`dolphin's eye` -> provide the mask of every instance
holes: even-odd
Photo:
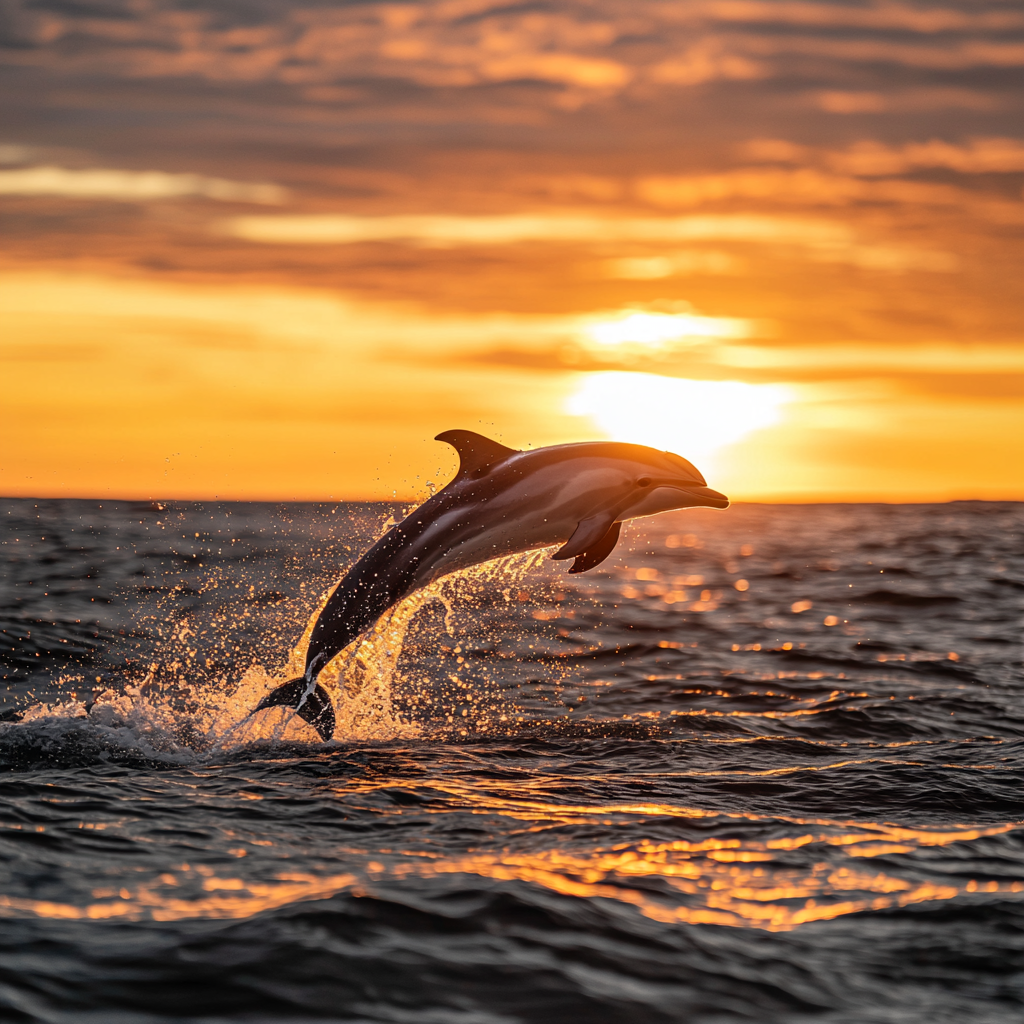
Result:
[[[642,477],[637,480],[637,486],[643,488],[650,486],[651,482],[651,478],[647,477]]]

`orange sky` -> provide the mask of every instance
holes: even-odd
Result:
[[[454,470],[454,453],[430,438],[450,427],[477,429],[520,447],[604,437],[648,443],[691,457],[715,487],[738,499],[827,500],[1024,499],[1024,350],[1022,331],[1024,137],[1020,137],[1024,15],[1008,6],[749,3],[564,3],[522,12],[483,2],[316,8],[293,4],[238,22],[232,9],[127,8],[105,20],[25,6],[19,46],[0,50],[11,100],[0,106],[0,354],[7,384],[0,399],[0,494],[296,500],[419,496]]]

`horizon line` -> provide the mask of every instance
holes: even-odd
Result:
[[[256,497],[186,496],[166,497],[118,495],[44,494],[0,494],[0,501],[80,501],[84,502],[147,503],[158,505],[222,503],[220,504],[350,504],[355,505],[424,503],[431,496],[357,497]],[[804,495],[749,496],[730,500],[730,506],[739,505],[816,505],[838,504],[934,505],[961,503],[996,504],[1024,504],[1024,495],[1016,497],[970,497],[948,496],[935,497],[909,496],[902,497],[884,496],[873,497],[855,496],[818,496]],[[667,511],[682,512],[691,510],[683,508]]]

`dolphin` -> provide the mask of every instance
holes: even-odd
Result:
[[[333,658],[403,598],[443,576],[498,557],[560,544],[552,559],[575,559],[569,573],[584,572],[602,563],[615,548],[623,521],[687,507],[728,508],[727,496],[709,488],[700,472],[687,460],[675,454],[635,444],[604,442],[563,444],[527,451],[514,450],[470,430],[449,430],[434,438],[452,445],[461,457],[457,476],[376,542],[341,580],[318,617],[311,634],[303,675],[278,687],[261,700],[253,712],[275,706],[290,706],[328,741],[335,729],[334,707],[325,689],[316,682],[319,673]]]

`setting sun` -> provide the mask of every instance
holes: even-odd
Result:
[[[637,443],[682,454],[696,461],[707,477],[717,469],[716,456],[724,448],[740,441],[755,431],[776,424],[787,399],[786,389],[773,385],[754,385],[733,381],[706,381],[679,379],[640,373],[609,372],[586,375],[578,390],[569,398],[566,407],[571,414],[589,417],[600,431],[612,440]],[[714,484],[728,491],[742,481],[727,481],[716,478]]]

